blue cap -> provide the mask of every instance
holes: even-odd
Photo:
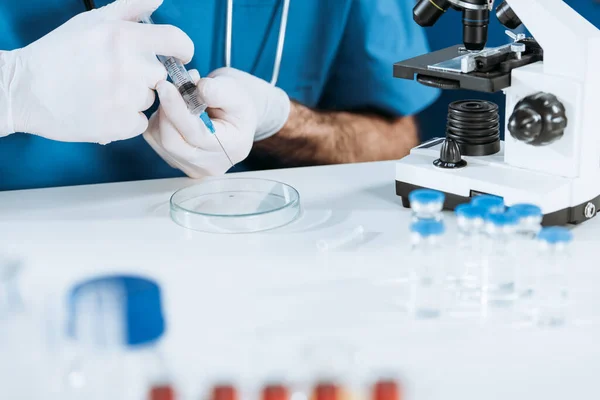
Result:
[[[504,210],[504,206],[505,207],[503,198],[497,196],[487,195],[481,195],[473,198],[471,202],[472,206],[480,207],[485,209],[489,212],[491,210],[500,210],[500,209]]]
[[[442,235],[445,231],[445,227],[443,222],[434,220],[420,220],[411,224],[411,232],[417,233],[422,236],[429,237],[427,236]]]
[[[414,202],[424,204],[439,203],[443,203],[445,199],[444,193],[438,191],[427,189],[419,189],[412,191],[409,195],[409,200],[412,204]]]
[[[114,275],[101,277],[86,281],[77,285],[71,290],[69,298],[69,334],[77,338],[76,325],[78,302],[83,294],[99,292],[104,288],[108,287],[118,289],[119,296],[117,304],[122,305],[123,319],[125,324],[124,329],[126,336],[126,344],[131,346],[147,344],[160,338],[165,333],[165,324],[162,309],[160,288],[156,282],[142,277]]]
[[[520,219],[525,218],[542,217],[543,215],[541,208],[535,205],[531,204],[527,204],[523,203],[524,204],[517,204],[510,207],[509,211],[516,214]]]
[[[486,215],[486,221],[491,224],[498,227],[504,227],[509,226],[518,225],[519,219],[516,214],[508,212],[502,213],[492,213]]]
[[[455,208],[455,213],[457,217],[468,219],[482,219],[486,217],[487,212],[485,208],[475,206],[471,204],[461,204]]]
[[[573,235],[571,231],[566,228],[562,227],[549,227],[547,228],[543,228],[538,235],[538,239],[546,242],[550,244],[567,243],[571,242],[573,239]]]

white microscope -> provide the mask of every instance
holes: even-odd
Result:
[[[445,208],[451,209],[477,195],[488,194],[502,197],[508,207],[517,203],[533,203],[540,206],[544,213],[544,225],[560,225],[583,222],[594,217],[600,205],[600,31],[561,0],[505,0],[496,9],[496,16],[508,29],[515,29],[524,23],[534,38],[529,38],[507,31],[514,43],[495,48],[485,48],[490,14],[493,10],[493,0],[420,0],[414,10],[414,20],[422,26],[431,26],[449,9],[463,12],[464,46],[456,46],[397,63],[394,67],[394,77],[415,80],[423,84],[444,89],[467,89],[482,92],[504,91],[506,98],[505,142],[499,141],[500,123],[496,104],[477,100],[452,103],[449,108],[446,137],[430,141],[412,150],[410,154],[396,164],[396,190],[405,207],[409,207],[408,194],[416,188],[429,188],[444,192],[446,196]]]

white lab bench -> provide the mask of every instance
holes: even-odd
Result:
[[[164,343],[170,361],[186,390],[197,391],[213,360],[226,358],[216,352],[248,347],[250,332],[258,328],[272,348],[286,348],[290,368],[299,368],[303,339],[343,343],[357,353],[359,369],[372,364],[379,367],[393,367],[403,376],[412,399],[600,399],[597,375],[600,368],[600,269],[598,265],[600,218],[575,228],[574,260],[570,273],[573,315],[567,326],[548,330],[494,321],[483,323],[448,318],[433,322],[410,322],[397,303],[396,294],[402,291],[392,278],[409,263],[408,248],[409,211],[403,208],[394,191],[394,162],[376,163],[254,172],[242,175],[278,180],[294,186],[299,192],[304,213],[297,222],[274,231],[247,235],[206,234],[185,229],[170,221],[168,200],[174,191],[195,182],[186,178],[0,193],[0,244],[5,251],[24,256],[27,267],[23,274],[24,293],[35,304],[46,302],[48,294],[64,294],[72,283],[92,274],[119,272],[144,274],[157,278],[163,286],[169,330]],[[315,241],[360,225],[365,228],[365,240],[342,251],[318,254]],[[236,363],[255,373],[270,358],[265,355]],[[454,233],[452,216],[448,213],[449,235]],[[452,262],[447,254],[441,262]],[[228,350],[219,344],[228,341]]]

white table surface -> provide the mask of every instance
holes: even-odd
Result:
[[[168,201],[174,190],[195,183],[187,178],[0,193],[0,242],[4,251],[24,257],[27,266],[22,276],[23,291],[32,304],[44,303],[49,293],[63,295],[71,284],[91,275],[114,272],[137,273],[155,277],[162,284],[169,327],[164,343],[168,358],[186,390],[198,391],[209,367],[225,363],[217,352],[226,350],[247,361],[231,363],[245,366],[247,376],[268,369],[268,351],[257,358],[256,333],[272,348],[281,348],[291,355],[286,359],[289,371],[301,370],[305,343],[332,343],[348,347],[357,359],[355,371],[376,368],[393,368],[405,379],[411,399],[600,399],[597,375],[600,370],[600,307],[598,258],[600,218],[574,228],[576,239],[570,277],[571,302],[569,323],[562,328],[544,329],[500,322],[502,315],[480,320],[448,318],[433,322],[410,322],[398,304],[405,288],[395,280],[410,262],[407,245],[410,211],[403,209],[394,189],[394,162],[377,163],[245,173],[241,175],[279,180],[295,187],[300,193],[304,214],[297,222],[272,232],[245,235],[223,235],[192,232],[170,221]],[[365,240],[342,251],[318,254],[315,241],[360,225],[365,226]],[[453,217],[448,213],[449,233],[453,233]],[[451,261],[451,252],[442,257]]]

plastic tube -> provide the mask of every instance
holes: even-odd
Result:
[[[338,249],[343,246],[358,240],[362,240],[364,236],[365,231],[363,226],[359,225],[351,230],[341,232],[341,233],[333,237],[326,239],[322,239],[317,242],[317,249],[322,252],[325,252]]]

